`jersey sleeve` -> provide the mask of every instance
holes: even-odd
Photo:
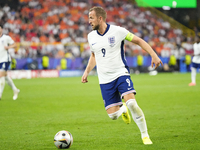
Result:
[[[119,27],[118,25],[118,32],[122,39],[123,41],[130,32],[126,29],[122,27]]]
[[[87,35],[89,36],[86,38],[88,38],[88,42],[90,49],[91,52],[94,52],[94,48],[93,50],[91,42],[92,36],[91,38],[91,33]]]

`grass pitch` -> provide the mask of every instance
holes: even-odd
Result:
[[[142,109],[145,115],[150,136],[154,145],[143,145],[140,136],[139,130],[133,120],[128,126],[123,122],[121,117],[115,121],[111,120],[105,111],[98,82],[97,76],[89,76],[89,82],[85,84],[81,84],[81,77],[67,78],[46,78],[13,80],[21,91],[17,100],[15,101],[12,100],[13,93],[10,87],[6,85],[4,91],[0,105],[0,149],[5,150],[53,150],[57,149],[54,144],[53,140],[56,133],[61,130],[67,130],[73,134],[74,142],[70,149],[75,150],[130,150],[134,149],[145,150],[195,150],[199,149],[200,145],[200,74],[197,74],[197,86],[189,88],[188,84],[191,80],[190,73],[184,74],[177,73],[177,74],[168,73],[164,74],[159,74],[155,76],[149,76],[148,74],[132,75],[131,77],[137,92],[136,99],[139,105]]]

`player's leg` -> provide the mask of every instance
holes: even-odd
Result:
[[[109,117],[113,120],[115,120],[119,118],[122,114],[127,112],[127,111],[126,107],[122,104],[121,105],[113,106],[109,108],[106,110],[108,114]]]
[[[7,75],[6,74],[5,79],[7,83],[12,89],[14,94],[13,99],[14,100],[16,100],[20,91],[19,88],[18,90],[14,83],[12,79]]]
[[[195,86],[196,84],[196,76],[197,68],[197,64],[196,63],[192,63],[191,72],[191,81],[193,82],[189,83],[189,86]]]
[[[192,83],[195,83],[196,85],[196,75],[197,69],[193,67],[191,67],[191,79]]]
[[[127,111],[126,107],[124,106],[122,102],[118,91],[116,87],[116,80],[115,80],[110,83],[106,84],[100,84],[101,89],[102,97],[104,101],[105,108],[107,112],[109,117],[113,120],[116,120],[120,115],[121,117],[122,113],[126,113]]]
[[[14,83],[13,84],[13,80],[7,75],[6,74],[5,79],[6,83],[11,87],[13,91],[16,91],[17,89]]]
[[[9,67],[10,63],[11,62],[2,62],[4,63],[0,63],[0,96],[1,98],[4,88],[5,84],[5,80],[7,82],[10,87],[11,85],[11,89],[12,88],[14,93],[13,100],[16,100],[18,96],[18,94],[20,90],[16,88],[16,87],[13,82],[11,78],[7,76],[7,71]]]
[[[142,110],[138,105],[136,101],[135,97],[133,93],[129,93],[131,94],[124,95],[124,99],[126,103],[126,104],[130,111],[133,119],[137,125],[141,133],[141,138],[143,139],[143,143],[146,144],[152,144],[151,140],[149,139],[149,135],[147,130],[147,126],[144,114]]]
[[[146,122],[144,114],[140,107],[138,105],[136,101],[135,96],[136,92],[133,86],[133,84],[130,78],[130,76],[124,76],[120,78],[122,79],[120,80],[124,81],[119,88],[121,95],[124,99],[125,102],[131,113],[133,119],[137,125],[141,133],[141,137],[143,141],[144,144],[152,144],[152,142],[149,137],[149,134],[148,134]]]
[[[1,63],[0,64],[0,99],[1,99],[5,85],[5,81],[6,69],[7,67],[5,62]]]
[[[16,100],[18,97],[18,95],[20,91],[21,90],[17,89],[14,83],[11,78],[7,75],[7,71],[9,67],[10,63],[11,62],[6,62],[5,65],[6,63],[5,72],[6,70],[5,79],[8,85],[12,88],[14,95],[13,96],[13,100]]]
[[[4,90],[5,84],[5,79],[4,72],[2,71],[0,71],[0,100],[1,98]]]

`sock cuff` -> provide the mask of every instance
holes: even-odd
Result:
[[[137,105],[136,99],[130,99],[127,101],[126,102],[127,107],[130,103],[134,103],[135,104],[136,103]]]
[[[111,116],[116,116],[120,110],[117,111],[113,113],[107,115]]]
[[[119,116],[120,110],[117,111],[113,113],[107,115],[113,120],[116,120]]]

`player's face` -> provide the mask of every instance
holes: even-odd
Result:
[[[96,15],[95,11],[91,11],[89,14],[89,23],[92,27],[93,30],[98,30],[99,28],[99,21]]]

